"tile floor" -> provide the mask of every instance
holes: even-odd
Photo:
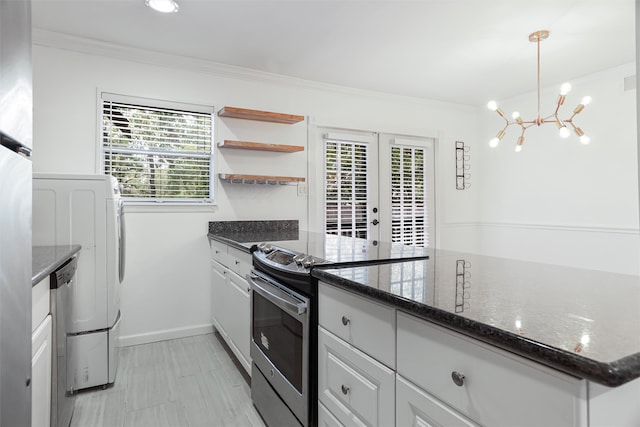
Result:
[[[118,373],[115,384],[108,389],[80,392],[77,397],[75,411],[70,427],[193,427],[198,426],[221,427],[264,427],[264,424],[251,402],[249,386],[218,337],[211,334],[120,348]]]

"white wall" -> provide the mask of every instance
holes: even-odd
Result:
[[[43,32],[35,32],[33,53],[34,73],[34,172],[96,173],[99,159],[97,97],[98,89],[122,94],[166,100],[213,105],[218,109],[226,105],[310,116],[316,125],[433,137],[438,137],[437,182],[438,189],[437,216],[473,222],[476,200],[473,190],[455,191],[454,142],[459,139],[474,146],[478,127],[476,108],[366,92],[289,79],[191,60],[114,47]],[[303,229],[307,224],[307,198],[298,196],[296,186],[253,186],[216,183],[217,210],[152,207],[148,208],[127,207],[127,269],[122,298],[122,341],[127,344],[145,342],[204,331],[210,323],[210,297],[208,265],[207,222],[213,220],[264,219],[298,219]],[[287,154],[234,152],[220,149],[216,154],[217,172],[307,176],[308,165],[315,166],[315,158],[306,159],[311,149],[302,153]],[[217,118],[215,122],[216,141],[231,139],[302,145],[307,148],[307,122],[287,126]],[[460,242],[469,241],[464,230],[455,234]],[[444,227],[438,240],[446,243],[449,231]],[[311,196],[322,188],[309,188]]]

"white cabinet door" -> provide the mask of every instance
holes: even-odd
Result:
[[[396,426],[437,427],[437,426],[460,427],[477,427],[478,425],[451,409],[441,402],[403,378],[399,374],[396,377]]]
[[[395,422],[394,416],[395,400],[395,372],[360,351],[319,326],[318,331],[318,390],[319,400],[344,426],[368,426],[393,427]]]
[[[223,338],[226,340],[228,333],[226,329],[226,313],[228,309],[225,305],[226,303],[227,286],[226,282],[227,280],[228,270],[221,264],[211,259],[211,263],[212,307],[212,322],[214,326]]]
[[[245,279],[232,272],[228,272],[228,292],[225,304],[227,304],[229,311],[229,323],[228,328],[229,344],[235,354],[242,365],[249,375],[251,370],[251,360],[249,351],[250,347],[250,300],[249,285]]]
[[[44,319],[32,333],[32,387],[32,427],[49,427],[50,423],[51,405],[52,367],[52,315],[47,315]]]

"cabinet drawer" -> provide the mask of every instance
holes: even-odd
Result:
[[[586,382],[577,379],[455,333],[404,313],[398,312],[398,373],[409,379],[418,386],[480,424],[489,425],[546,426],[586,426]],[[453,380],[454,372],[465,376],[461,386],[456,385]]]
[[[318,402],[318,427],[344,427],[342,423],[336,418],[331,413],[322,403]]]
[[[395,372],[368,356],[319,326],[318,331],[318,391],[319,399],[340,422],[346,426],[362,425],[387,427],[394,425],[394,413],[395,397],[394,384]]]
[[[227,250],[228,246],[225,244],[215,240],[209,239],[210,249],[210,258],[224,265],[227,265]]]
[[[248,275],[251,269],[252,263],[252,258],[251,254],[229,246],[227,254],[228,258],[228,267],[233,271],[240,276],[244,278]]]
[[[319,324],[339,337],[393,369],[396,365],[395,344],[395,332],[396,326],[395,309],[363,298],[351,293],[320,282],[319,289],[318,308]]]
[[[478,425],[459,414],[436,399],[398,375],[396,378],[396,426],[443,426],[478,427]]]

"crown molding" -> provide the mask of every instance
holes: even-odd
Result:
[[[473,106],[429,99],[398,95],[325,83],[303,79],[205,60],[191,57],[175,55],[151,50],[143,49],[36,28],[32,28],[32,41],[33,45],[122,60],[156,66],[203,73],[217,76],[256,82],[268,83],[276,85],[322,91],[330,91],[340,93],[414,104],[439,108],[450,108],[459,110],[477,111],[477,106]]]

